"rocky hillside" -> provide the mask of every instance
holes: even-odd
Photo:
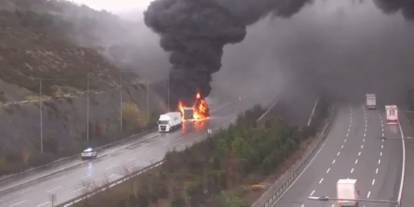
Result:
[[[152,92],[145,80],[140,79],[137,74],[122,72],[126,69],[115,66],[100,53],[97,46],[81,46],[79,39],[92,40],[97,29],[92,29],[99,18],[106,18],[118,23],[118,19],[104,12],[97,12],[85,7],[81,7],[62,1],[36,0],[1,0],[0,5],[0,129],[2,133],[0,140],[0,175],[13,172],[44,163],[59,157],[79,152],[85,145],[98,145],[110,142],[132,133],[142,130],[151,126],[154,117],[162,108],[161,100]],[[40,153],[40,101],[44,105],[43,109],[44,143],[45,153]],[[86,106],[88,93],[90,98],[90,120],[86,119]],[[91,142],[86,144],[86,125],[89,125]],[[120,115],[121,110],[123,115],[123,129],[121,132]],[[124,97],[124,101],[121,106],[120,99],[121,92]],[[122,73],[122,93],[119,85]],[[148,105],[146,98],[149,91],[150,99]],[[86,91],[89,82],[90,93]],[[42,88],[42,96],[38,95]],[[79,14],[74,16],[68,14]]]

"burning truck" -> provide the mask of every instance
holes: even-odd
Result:
[[[195,97],[194,103],[193,106],[189,106],[184,103],[184,101],[180,100],[178,104],[178,109],[182,116],[182,120],[186,120],[199,121],[207,119],[209,116],[209,110],[208,105],[206,101],[202,96],[200,92],[198,92]]]
[[[208,119],[209,115],[209,110],[208,105],[206,101],[198,91],[195,97],[194,104],[191,106],[186,105],[185,101],[179,101],[178,106],[178,112],[170,112],[165,114],[161,114],[158,123],[158,131],[162,133],[165,132],[170,132],[177,128],[181,127],[183,121],[196,121],[194,122],[202,121]]]

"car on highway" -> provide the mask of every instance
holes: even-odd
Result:
[[[95,159],[97,156],[97,151],[94,149],[90,147],[81,152],[81,158],[82,160]]]

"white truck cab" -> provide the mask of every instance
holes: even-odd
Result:
[[[179,112],[168,112],[170,113],[162,114],[160,116],[158,122],[158,131],[161,132],[170,132],[180,127],[181,125],[181,113]]]
[[[398,108],[396,105],[387,105],[385,106],[386,118],[387,124],[397,124],[399,123]]]

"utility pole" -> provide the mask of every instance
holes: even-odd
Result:
[[[146,102],[147,110],[146,108],[147,114],[147,119],[149,122],[150,116],[150,93],[149,82],[147,79],[146,83],[146,87],[147,91],[146,96]]]
[[[120,123],[120,130],[122,134],[123,128],[123,90],[122,92],[123,88],[122,81],[123,81],[122,77],[122,73],[120,70],[120,93],[119,91],[120,99],[120,121],[119,119]]]
[[[43,153],[44,151],[43,138],[44,140],[43,125],[43,101],[42,97],[43,93],[42,89],[43,87],[42,79],[40,77],[39,79],[39,102],[40,120],[40,152]]]
[[[89,132],[90,128],[89,124],[90,118],[90,90],[89,75],[90,75],[88,71],[87,78],[87,92],[86,90],[87,95],[86,100],[87,98],[86,113],[86,139],[88,145],[89,143],[89,138],[90,134]]]
[[[167,94],[168,98],[167,96],[168,101],[167,99],[168,109],[169,112],[170,110],[170,74],[168,77],[168,88],[167,86],[168,90],[168,96]]]

